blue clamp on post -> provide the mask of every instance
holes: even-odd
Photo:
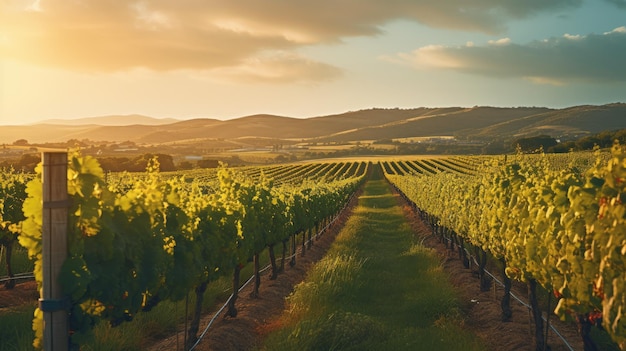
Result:
[[[65,311],[69,310],[70,304],[69,299],[65,298],[66,299],[45,299],[41,298],[38,300],[39,304],[39,309],[43,312],[52,312],[61,311],[65,310]]]

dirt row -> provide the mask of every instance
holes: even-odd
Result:
[[[513,312],[513,316],[509,322],[502,322],[500,300],[503,295],[503,287],[492,281],[492,289],[488,291],[481,291],[477,270],[464,268],[456,250],[451,252],[437,237],[432,235],[431,231],[407,203],[399,197],[406,216],[409,220],[415,232],[421,239],[424,245],[435,250],[441,259],[441,263],[457,291],[466,315],[465,326],[477,335],[481,337],[491,351],[535,350],[532,340],[534,328],[529,309],[514,299],[510,299]],[[576,326],[562,322],[552,315],[549,321],[565,339],[564,343],[552,330],[548,335],[548,345],[552,351],[556,351],[583,350],[583,345]],[[526,286],[516,281],[513,286],[512,292],[523,301],[528,303]],[[488,265],[488,271],[498,278],[499,274],[493,265]]]
[[[512,301],[513,317],[510,322],[501,322],[500,299],[503,289],[499,288],[481,293],[476,273],[470,269],[464,268],[456,253],[449,250],[432,235],[430,229],[423,223],[412,209],[397,193],[398,203],[403,207],[406,217],[418,237],[425,245],[434,249],[440,257],[443,268],[449,274],[450,280],[456,288],[466,316],[465,327],[480,337],[491,351],[533,350],[532,340],[532,324],[528,309],[514,300]],[[196,349],[204,351],[216,351],[249,350],[258,347],[266,334],[279,327],[278,318],[285,308],[285,298],[297,283],[305,279],[308,268],[322,257],[351,213],[349,209],[315,244],[312,250],[308,251],[304,257],[298,257],[298,264],[294,267],[290,267],[274,281],[270,281],[264,276],[259,299],[249,297],[249,288],[243,291],[238,302],[239,315],[235,318],[220,318]],[[548,343],[553,351],[582,350],[583,346],[575,326],[562,323],[553,317],[551,321],[565,338],[569,346],[565,345],[552,331],[549,335]],[[175,350],[174,336],[151,346],[150,350]],[[514,286],[513,293],[522,298],[526,296],[525,286],[519,284]]]
[[[286,266],[285,271],[275,280],[269,280],[267,275],[263,276],[259,298],[250,297],[251,286],[243,290],[237,303],[239,313],[236,318],[219,316],[214,324],[195,349],[201,351],[216,351],[249,350],[258,347],[266,334],[279,327],[278,318],[285,309],[285,297],[289,295],[295,285],[305,279],[308,269],[322,258],[349,216],[358,199],[354,197],[352,203],[329,229],[315,241],[313,247],[302,256],[297,256],[297,264],[293,267]],[[430,234],[430,230],[418,217],[408,204],[396,194],[397,198],[416,234],[425,245],[434,249],[441,258],[441,264],[458,292],[466,318],[465,327],[480,337],[491,351],[521,350],[533,350],[531,339],[532,326],[528,309],[512,300],[513,318],[510,322],[501,322],[500,298],[502,294],[502,288],[485,292],[480,291],[478,278],[473,270],[464,268],[456,253],[449,250],[435,237]],[[0,286],[0,309],[25,303],[24,299],[38,298],[34,281],[17,285],[15,289],[9,291]],[[180,331],[164,339],[151,341],[145,348],[152,351],[163,350],[183,350],[183,340],[184,336],[182,325]],[[584,350],[575,326],[564,324],[555,318],[551,318],[552,322],[574,350]],[[571,350],[555,334],[550,333],[548,342],[552,351]],[[517,296],[525,297],[526,293],[524,285],[515,285],[513,291]],[[201,331],[214,314],[210,313],[201,321]]]
[[[292,267],[286,264],[284,272],[280,274],[276,280],[269,280],[269,271],[263,275],[258,298],[249,297],[252,290],[252,284],[248,285],[240,294],[237,303],[238,316],[234,318],[219,316],[205,336],[194,350],[203,351],[233,351],[250,350],[260,345],[265,335],[280,326],[275,323],[285,309],[285,297],[289,295],[296,284],[304,280],[310,267],[322,258],[351,214],[354,207],[358,201],[358,196],[354,196],[350,204],[325,232],[313,241],[313,246],[305,251],[304,256],[298,255],[296,259],[296,265]],[[182,335],[173,335],[168,338],[157,342],[148,347],[149,351],[182,350]],[[201,321],[200,330],[204,329],[214,314],[210,313]]]

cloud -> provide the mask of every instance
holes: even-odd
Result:
[[[606,1],[614,5],[615,5],[620,8],[626,9],[626,0],[604,0]]]
[[[116,1],[86,0],[77,1],[59,0],[8,0],[0,4],[0,57],[67,69],[94,72],[124,71],[139,67],[157,71],[230,69],[243,72],[255,58],[269,51],[293,51],[302,46],[323,43],[339,43],[346,37],[380,35],[383,24],[400,19],[418,22],[432,27],[498,33],[504,31],[508,20],[579,6],[583,0],[485,0],[469,2],[465,0],[321,0],[317,1],[261,0],[150,0]]]
[[[511,43],[511,39],[507,37],[508,38],[503,38],[496,40],[489,40],[488,43],[489,45],[500,46],[508,45]]]
[[[270,55],[264,55],[246,60],[241,64],[235,67],[226,67],[213,69],[209,72],[212,78],[243,83],[272,83],[299,82],[306,83],[333,80],[341,75],[341,70],[331,65],[310,60],[306,58],[296,54],[285,52],[280,52]]]
[[[410,64],[421,69],[435,68],[491,77],[521,77],[540,84],[552,84],[559,85],[575,82],[626,82],[626,71],[623,66],[626,61],[626,27],[620,27],[602,34],[576,35],[566,34],[562,37],[553,38],[532,42],[525,45],[513,44],[508,38],[489,42],[486,46],[469,45],[457,47],[435,46],[426,46],[409,53],[399,53],[392,61]]]

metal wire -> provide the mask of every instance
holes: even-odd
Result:
[[[200,335],[195,343],[190,347],[188,351],[193,351],[200,342],[206,334],[217,318],[224,310],[231,300],[235,294],[231,294],[225,303],[221,307],[213,316],[203,331]],[[341,215],[347,207],[351,201],[354,196],[353,194],[348,200],[344,206],[334,218],[325,226],[321,229],[310,239],[305,241],[305,246],[315,239],[316,239],[328,229]],[[238,290],[240,293],[254,278],[253,274]],[[295,253],[285,258],[286,259],[290,259],[302,252],[301,245],[296,249]],[[258,272],[261,273],[271,268],[271,265],[267,265]]]
[[[16,274],[12,277],[5,276],[0,278],[0,283],[1,283],[12,280],[29,280],[34,279],[34,273],[32,272],[25,272],[23,273],[18,273]]]
[[[549,324],[551,329],[562,341],[570,351],[575,351],[575,349],[569,344],[565,338],[556,328],[553,324]],[[532,309],[530,305],[517,296],[512,292],[510,292],[511,297],[518,301],[520,304],[528,309]],[[485,268],[485,273],[491,277],[491,278],[501,286],[504,287],[504,283],[499,280],[499,279],[486,269]],[[465,248],[463,248],[467,255],[473,260],[474,264],[479,265],[474,255],[473,255]],[[460,247],[449,238],[443,238],[456,247]],[[542,319],[547,323],[547,319],[542,315]]]

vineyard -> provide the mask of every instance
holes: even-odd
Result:
[[[117,326],[165,301],[180,301],[192,293],[200,303],[207,286],[223,276],[232,279],[233,296],[228,302],[225,314],[236,317],[241,268],[249,262],[254,264],[254,290],[258,293],[261,252],[268,251],[272,280],[288,264],[295,264],[295,250],[306,250],[306,242],[337,215],[366,178],[372,163],[351,161],[198,170],[160,173],[158,160],[153,159],[145,173],[105,173],[94,158],[73,154],[69,160],[68,176],[69,210],[69,255],[62,268],[60,280],[69,299],[71,346],[78,350],[100,320]],[[624,198],[626,155],[624,147],[616,144],[610,152],[594,153],[432,157],[407,160],[381,159],[379,163],[388,181],[411,202],[435,235],[455,249],[467,265],[474,260],[485,290],[489,284],[485,267],[489,258],[501,267],[500,278],[506,287],[502,303],[502,319],[510,318],[510,290],[513,279],[527,284],[535,327],[534,337],[536,350],[545,350],[544,322],[536,295],[539,286],[551,292],[555,301],[546,302],[558,317],[579,323],[586,350],[598,349],[589,335],[592,326],[602,327],[623,350],[626,344],[626,324],[622,315],[626,305],[626,230]],[[8,262],[16,239],[34,260],[34,276],[41,283],[42,188],[40,167],[35,177],[9,171],[0,172],[0,239]],[[197,305],[188,333],[188,349],[197,341],[200,310]],[[41,347],[43,313],[38,310],[33,326],[36,332],[35,347]],[[9,288],[15,283],[17,274],[8,266],[4,284]]]
[[[602,326],[622,348],[626,340],[625,323],[622,314],[625,308],[624,283],[625,226],[624,187],[626,155],[622,146],[614,145],[611,156],[601,155],[594,157],[579,155],[557,156],[514,156],[466,160],[467,167],[454,167],[459,162],[441,161],[384,164],[388,179],[418,208],[424,219],[432,225],[434,232],[457,246],[466,263],[470,252],[477,259],[479,275],[487,286],[484,269],[488,255],[502,263],[505,294],[502,305],[503,319],[510,318],[510,278],[528,283],[530,303],[535,323],[534,336],[537,350],[544,350],[543,322],[536,297],[537,284],[552,292],[557,300],[554,312],[563,319],[572,319],[579,323],[586,351],[597,349],[589,335],[592,326]]]
[[[309,237],[337,214],[360,185],[367,171],[367,163],[335,163],[236,170],[224,167],[201,174],[160,174],[158,160],[153,160],[144,175],[122,174],[108,178],[94,158],[72,155],[69,161],[68,175],[69,211],[69,254],[63,265],[59,279],[69,300],[71,344],[77,349],[87,339],[98,320],[105,320],[114,325],[132,320],[137,313],[150,310],[162,301],[178,301],[194,291],[200,304],[206,285],[223,275],[232,275],[234,296],[230,299],[227,314],[235,317],[237,313],[236,303],[240,269],[249,261],[255,262],[255,290],[259,284],[259,254],[268,248],[274,277],[285,263],[288,252],[292,254],[300,244],[295,242],[297,234],[301,234],[303,250],[307,232]],[[39,176],[28,181],[24,176],[7,172],[3,181],[3,241],[12,242],[16,238],[35,260],[34,274],[37,281],[42,282],[42,184]],[[43,313],[38,309],[33,324],[36,334],[35,347],[41,347]],[[189,332],[189,345],[196,341],[200,310],[196,310]],[[282,253],[279,263],[273,249],[280,245]],[[295,264],[295,256],[291,255],[291,264]]]

